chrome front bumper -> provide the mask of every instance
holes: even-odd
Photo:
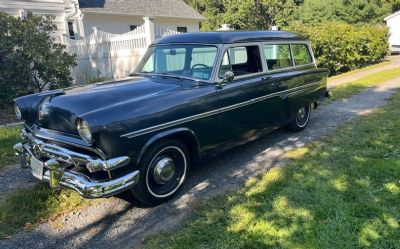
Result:
[[[82,166],[87,168],[90,172],[107,171],[128,165],[130,160],[129,157],[121,157],[105,160],[69,150],[53,144],[47,143],[22,130],[21,135],[23,142],[14,145],[15,152],[19,159],[21,166],[25,168],[31,167],[33,175],[38,179],[49,182],[51,187],[56,189],[62,187],[70,188],[76,191],[85,198],[98,198],[111,196],[124,191],[134,186],[139,181],[139,171],[137,170],[115,179],[110,179],[102,181],[94,181],[84,174],[68,169],[72,166]],[[40,160],[40,158],[46,158],[46,160]]]

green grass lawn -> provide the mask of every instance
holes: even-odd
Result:
[[[201,204],[193,210],[193,215],[185,221],[183,225],[175,231],[155,235],[146,241],[145,248],[227,248],[231,249],[240,248],[325,248],[400,248],[400,95],[397,95],[387,107],[340,128],[331,136],[309,146],[289,152],[286,156],[288,163],[283,168],[276,168],[257,178],[250,179],[240,191],[216,197]]]
[[[16,158],[14,154],[13,147],[14,144],[18,142],[19,138],[19,134],[20,128],[18,127],[14,127],[10,128],[0,128],[0,169],[5,166],[16,162]]]
[[[71,190],[64,189],[58,192],[52,192],[48,186],[48,184],[43,183],[29,189],[19,191],[5,201],[0,204],[0,239],[5,237],[23,228],[32,228],[34,224],[41,220],[45,220],[50,218],[54,218],[63,213],[67,213],[73,210],[80,209],[90,204],[99,201],[97,200],[90,200],[82,198],[78,193]]]
[[[334,88],[330,89],[333,94],[332,100],[342,99],[350,96],[361,91],[366,88],[375,86],[380,84],[394,79],[400,77],[400,68],[394,68],[369,75],[348,83],[334,87]]]

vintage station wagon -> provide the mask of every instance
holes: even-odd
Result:
[[[128,190],[133,192],[134,196],[145,204],[154,205],[166,200],[175,194],[187,178],[190,166],[197,163],[203,157],[213,155],[232,147],[257,138],[284,125],[293,131],[300,131],[306,127],[309,121],[311,109],[316,107],[321,97],[327,95],[327,82],[328,70],[317,68],[309,42],[301,37],[292,33],[275,31],[258,31],[254,32],[209,32],[182,34],[161,38],[151,45],[131,77],[121,80],[40,93],[15,99],[15,114],[26,123],[20,134],[23,141],[13,146],[23,167],[30,167],[34,176],[49,183],[52,188],[66,187],[71,188],[88,198],[106,197]]]

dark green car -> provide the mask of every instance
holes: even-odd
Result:
[[[328,70],[317,67],[308,41],[292,33],[273,31],[253,32],[212,32],[181,34],[162,38],[151,45],[136,70],[127,79],[29,95],[15,100],[16,115],[26,122],[21,134],[23,142],[14,146],[23,167],[30,167],[34,176],[49,183],[52,188],[66,187],[74,189],[87,198],[105,197],[129,190],[145,204],[154,205],[166,200],[175,194],[184,183],[191,165],[195,164],[202,158],[213,155],[232,147],[257,138],[277,128],[285,126],[294,131],[302,131],[308,124],[312,107],[316,107],[320,98],[327,94],[327,82]]]

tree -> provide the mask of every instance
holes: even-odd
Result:
[[[395,12],[400,10],[400,0],[392,0],[392,11]]]
[[[226,10],[224,0],[199,0],[198,3],[198,11],[199,11],[206,17],[206,21],[202,23],[202,30],[205,31],[210,31],[218,29],[220,25],[224,23],[224,17]]]
[[[339,21],[351,24],[361,24],[365,23],[376,24],[383,24],[385,16],[389,15],[393,11],[400,10],[400,0],[243,0],[239,1],[235,0],[186,0],[192,6],[193,6],[207,18],[202,27],[203,30],[216,30],[221,24],[226,23],[232,24],[237,29],[255,30],[260,29],[268,29],[272,26],[276,25],[283,27],[296,23],[312,24],[316,24],[327,21]]]
[[[70,73],[71,68],[75,65],[75,56],[68,54],[65,50],[65,45],[57,43],[51,35],[56,29],[53,16],[41,16],[28,13],[25,17],[21,18],[13,17],[5,13],[0,12],[0,21],[2,24],[0,27],[0,104],[4,105],[11,102],[13,98],[25,94],[42,91],[46,88],[53,89],[70,86],[72,80]]]
[[[234,25],[237,29],[254,30],[266,30],[271,28],[272,26],[281,24],[281,23],[285,18],[293,10],[294,4],[293,0],[285,1],[287,0],[244,0],[240,1],[230,1],[226,12],[225,21]]]
[[[196,10],[199,10],[199,0],[184,0],[184,2]]]
[[[198,10],[203,12],[202,14],[208,19],[203,25],[203,30],[214,30],[224,23],[230,23],[235,29],[258,30],[263,30],[268,29],[275,25],[286,25],[286,19],[303,0],[243,0],[239,1],[235,0],[200,0]]]
[[[384,17],[390,14],[392,9],[393,4],[390,1],[380,0],[310,0],[304,0],[304,2],[294,11],[292,16],[290,16],[288,23],[299,22],[307,24],[317,24],[326,21],[340,21],[352,24],[360,24],[365,23],[376,24],[383,23]]]

